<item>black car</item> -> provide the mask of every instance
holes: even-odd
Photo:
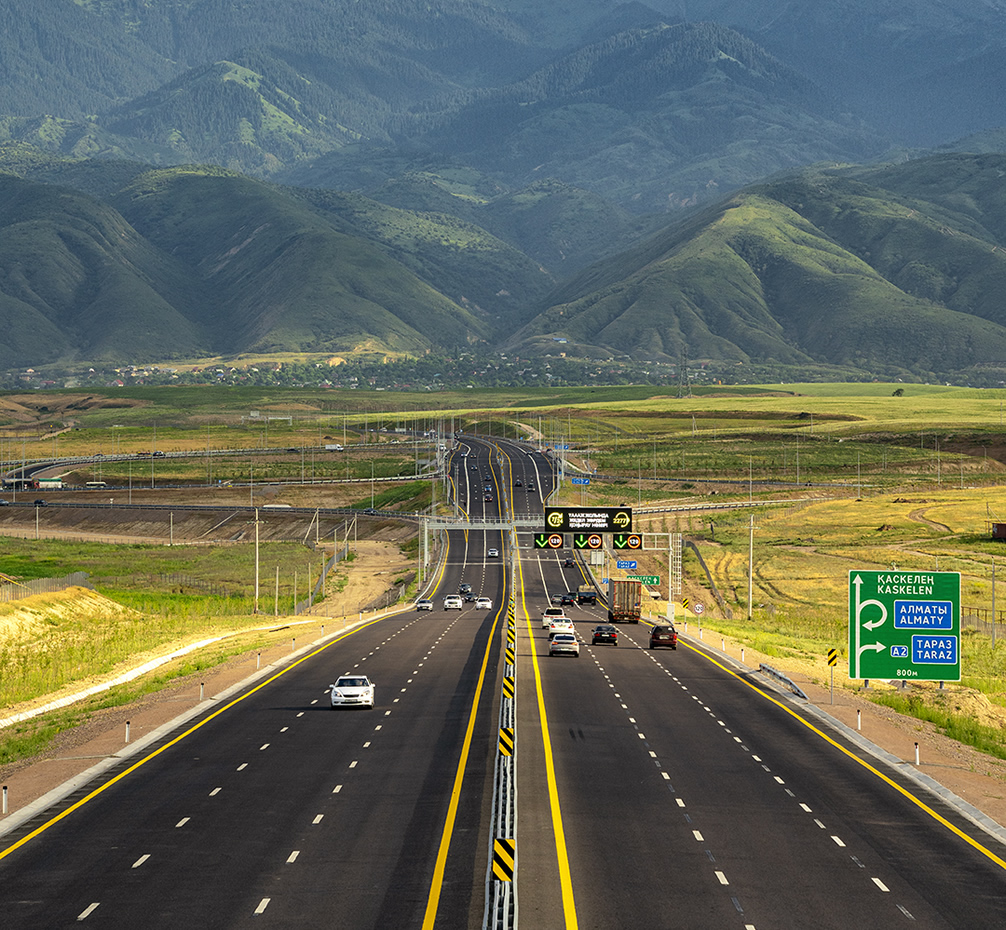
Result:
[[[563,567],[571,568],[575,567],[575,563],[573,558],[566,558],[563,563]]]
[[[47,501],[43,499],[37,499],[33,502],[35,507],[42,507],[47,506]]]
[[[472,592],[472,588],[471,584],[467,583],[459,583],[458,593],[462,595],[471,594]]]
[[[652,649],[662,646],[667,646],[676,650],[677,646],[677,633],[674,627],[670,625],[657,625],[652,628],[649,640],[649,648]]]
[[[595,590],[581,590],[577,592],[576,601],[578,605],[587,604],[595,605],[597,602],[597,595]]]
[[[528,492],[532,492],[536,490],[536,488],[534,484],[529,482],[526,489]]]
[[[572,605],[576,603],[576,594],[572,592],[567,592],[560,595],[559,606]]]
[[[522,487],[522,481],[520,478],[516,478],[514,482],[514,486],[517,487]]]
[[[596,626],[592,632],[591,644],[594,645],[601,643],[609,643],[616,646],[618,645],[618,631],[614,626],[606,624]]]

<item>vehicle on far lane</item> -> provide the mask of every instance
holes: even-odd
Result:
[[[476,598],[475,605],[475,609],[492,609],[492,600],[488,597],[480,596]]]
[[[333,708],[347,706],[361,706],[373,708],[375,701],[375,689],[374,685],[367,676],[357,675],[348,675],[339,677],[336,682],[330,686],[331,698],[331,704]]]
[[[595,627],[592,633],[591,645],[596,645],[600,643],[609,643],[616,646],[618,645],[618,631],[614,626],[607,624],[603,624]]]
[[[487,552],[487,558],[499,558],[499,550],[496,548],[489,548]]]
[[[542,618],[542,628],[547,629],[554,618],[561,618],[565,619],[565,611],[560,607],[548,607],[543,611]]]
[[[579,644],[575,636],[571,633],[561,632],[556,634],[551,638],[549,646],[549,655],[572,655],[579,658]]]
[[[670,625],[655,625],[651,631],[649,641],[649,648],[652,649],[662,646],[666,646],[676,650],[677,646],[677,633],[674,627]]]
[[[553,618],[549,625],[549,639],[553,638],[557,633],[575,633],[575,628],[573,622],[567,618]]]
[[[435,608],[432,600],[427,598],[418,599],[415,606],[418,611],[431,611]]]
[[[576,604],[577,599],[575,592],[567,592],[560,595],[559,605],[563,606]]]

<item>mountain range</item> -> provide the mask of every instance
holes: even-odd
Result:
[[[893,0],[880,4],[857,0],[653,0],[648,4],[590,0],[567,6],[478,0],[286,0],[55,0],[39,6],[0,0],[6,26],[0,41],[0,227],[0,366],[276,352],[410,354],[463,346],[545,353],[560,350],[594,357],[693,358],[929,377],[997,367],[1004,329],[993,296],[1003,245],[994,180],[1003,169],[1006,0]]]

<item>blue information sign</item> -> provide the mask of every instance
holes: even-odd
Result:
[[[590,485],[590,478],[585,478],[571,477],[571,485]]]
[[[616,567],[621,570],[635,570],[637,567],[637,560],[617,560]]]

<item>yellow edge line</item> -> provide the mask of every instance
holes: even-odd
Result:
[[[480,696],[484,683],[489,658],[499,620],[500,612],[498,608],[487,644],[473,701],[461,755],[456,773],[446,819],[440,843],[427,905],[422,926],[423,930],[430,930],[434,926],[442,888],[448,854],[459,803],[463,780],[475,724]],[[504,583],[506,569],[504,563]]]
[[[217,717],[289,672],[308,659],[312,658],[344,639],[386,618],[378,617],[343,634],[292,663],[239,697],[231,701],[179,735],[115,776],[10,846],[0,852],[0,861],[29,842],[138,769],[198,730]]]
[[[567,850],[563,827],[545,706],[539,665],[536,650],[532,648],[532,656],[546,770],[546,775],[558,865],[565,926],[569,930],[575,930],[578,925]],[[533,633],[527,609],[520,555],[518,549],[518,567],[521,585],[521,599],[532,647],[534,642]]]
[[[916,796],[879,770],[839,743],[783,702],[777,699],[718,661],[708,653],[679,639],[683,645],[729,674],[784,711],[822,739],[890,786],[923,811],[1001,868],[1006,869],[1006,861],[951,823]]]

